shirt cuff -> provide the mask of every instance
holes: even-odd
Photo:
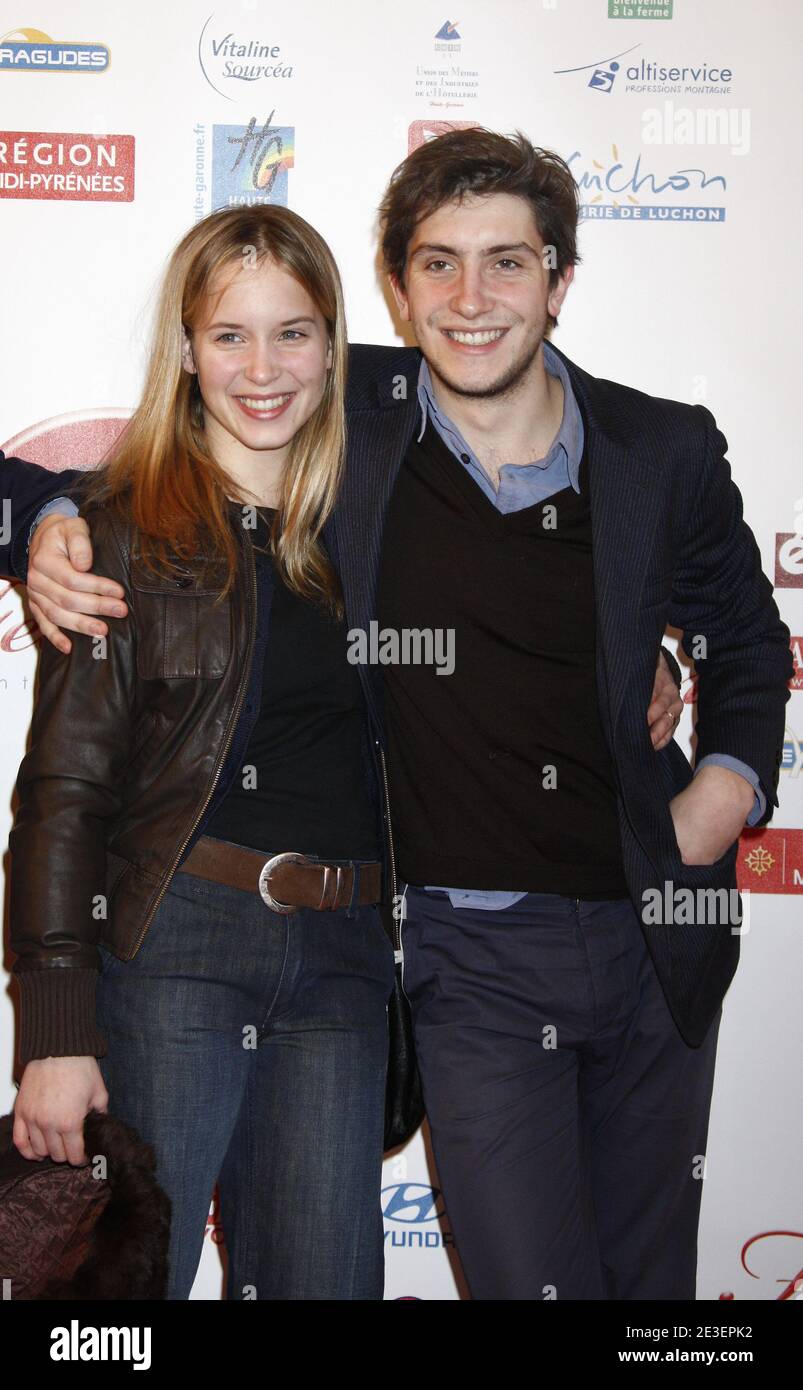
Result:
[[[79,508],[68,497],[57,497],[49,501],[36,515],[30,528],[26,547],[29,548],[35,528],[46,515],[58,513],[70,517],[79,515]]]
[[[753,807],[745,822],[749,826],[753,826],[761,819],[764,814],[766,806],[766,798],[762,790],[758,776],[750,767],[741,761],[729,755],[721,754],[709,754],[702,759],[695,769],[694,776],[707,764],[722,766],[744,777],[753,787],[755,794]]]

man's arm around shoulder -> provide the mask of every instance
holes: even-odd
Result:
[[[63,494],[83,476],[79,470],[66,470],[55,472],[17,457],[7,457],[0,452],[0,497],[3,503],[0,518],[0,575],[25,582],[28,562],[27,550],[30,528],[37,515],[48,502]]]

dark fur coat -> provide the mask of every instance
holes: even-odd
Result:
[[[0,1281],[10,1280],[2,1292],[13,1300],[149,1300],[165,1298],[171,1203],[156,1181],[154,1152],[132,1128],[113,1116],[92,1112],[85,1119],[84,1134],[88,1165],[78,1167],[48,1159],[26,1160],[12,1144],[13,1115],[0,1117]],[[105,1165],[95,1161],[102,1155]]]

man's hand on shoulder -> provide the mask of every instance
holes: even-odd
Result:
[[[72,644],[60,628],[91,635],[106,635],[109,627],[96,616],[125,617],[128,611],[122,586],[117,582],[89,573],[93,558],[89,529],[83,517],[66,517],[53,514],[44,518],[36,527],[30,544],[28,572],[26,581],[32,613],[43,635],[60,651],[68,654]]]

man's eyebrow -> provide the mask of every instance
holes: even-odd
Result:
[[[515,243],[505,243],[483,248],[481,248],[481,254],[485,256],[517,251],[528,251],[535,256],[539,255],[538,251],[527,242],[522,241]],[[424,243],[417,247],[412,253],[412,257],[422,254],[426,254],[436,252],[456,256],[460,255],[459,249],[440,244]]]
[[[281,328],[285,328],[300,323],[315,323],[313,316],[296,316],[296,317],[280,322],[277,326]],[[217,322],[207,326],[206,331],[212,331],[218,329],[239,330],[245,326],[241,324],[226,322]]]
[[[521,241],[513,244],[503,244],[486,248],[484,254],[491,255],[514,251],[528,251],[536,257],[540,254],[535,248],[525,241]]]

